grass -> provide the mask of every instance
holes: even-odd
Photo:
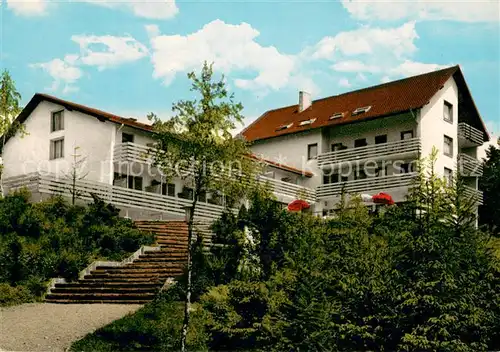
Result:
[[[180,334],[183,318],[183,302],[173,301],[168,298],[160,297],[137,311],[107,325],[86,336],[72,344],[70,351],[93,351],[97,352],[132,351],[167,351],[180,350]],[[206,339],[201,318],[194,315],[188,337],[188,345],[191,350],[207,350]]]

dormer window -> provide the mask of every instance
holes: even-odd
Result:
[[[335,113],[328,119],[331,120],[341,118],[344,116],[344,113]]]
[[[303,126],[313,124],[311,123],[315,122],[316,119],[315,118],[313,119],[305,120],[300,122],[299,126]]]
[[[293,123],[289,123],[291,124],[287,124],[279,126],[276,130],[277,131],[279,131],[287,129],[291,127],[292,127]]]
[[[361,107],[354,110],[352,114],[355,115],[364,113],[368,112],[371,108],[371,106],[364,106],[366,107]]]

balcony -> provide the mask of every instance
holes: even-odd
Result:
[[[477,160],[477,159],[466,154],[460,153],[458,156],[458,169],[461,176],[470,177],[480,177],[483,173],[482,165],[481,161]]]
[[[318,166],[322,168],[330,168],[342,163],[348,163],[372,160],[376,161],[379,160],[399,158],[403,159],[405,158],[418,157],[420,150],[420,138],[411,138],[413,139],[403,140],[348,149],[320,154],[318,157]]]
[[[154,148],[130,142],[116,144],[114,148],[114,161],[119,163],[126,162],[132,162],[145,163],[149,164],[152,163],[152,152]]]
[[[464,189],[464,193],[466,197],[473,199],[480,205],[484,204],[483,203],[483,192],[474,188],[469,186],[465,186]]]
[[[80,196],[78,198],[85,201],[92,201],[92,193],[98,196],[105,201],[110,203],[121,209],[141,210],[146,212],[163,214],[178,218],[184,218],[185,214],[184,207],[192,205],[192,201],[185,199],[121,187],[99,182],[84,180],[78,180],[76,184],[76,190]],[[4,184],[7,191],[27,187],[33,195],[41,196],[48,195],[59,195],[67,197],[71,197],[70,189],[72,190],[71,180],[59,178],[55,175],[51,174],[33,173],[4,180]],[[224,210],[223,206],[208,203],[198,202],[195,214],[195,218],[202,221],[212,221],[220,217]]]
[[[325,199],[339,196],[343,190],[346,194],[358,194],[365,193],[374,194],[383,191],[392,195],[395,201],[403,201],[407,191],[413,180],[417,175],[417,173],[406,173],[380,177],[373,177],[364,179],[328,184],[324,184],[319,186],[316,193],[318,199]],[[391,193],[391,189],[400,189],[397,196]]]
[[[460,147],[468,147],[481,146],[483,143],[483,132],[475,128],[464,122],[460,122],[458,125],[458,138]]]
[[[316,195],[314,190],[309,188],[291,183],[278,180],[263,176],[259,176],[259,181],[263,183],[267,183],[270,187],[270,188],[279,199],[281,195],[285,197],[280,200],[289,202],[289,201],[300,198],[312,203],[316,202]]]

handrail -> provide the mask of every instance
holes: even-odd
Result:
[[[481,145],[483,142],[483,133],[478,129],[472,126],[465,122],[462,122],[458,123],[458,133],[459,137],[461,137],[465,139],[467,139],[477,144]]]
[[[342,150],[323,153],[318,156],[318,165],[321,166],[330,163],[337,163],[343,161],[352,161],[387,156],[397,154],[413,152],[418,153],[421,147],[420,138],[412,138],[412,139],[396,141],[391,142],[346,149]]]
[[[418,174],[414,172],[413,173],[409,173],[378,177],[372,177],[364,179],[320,185],[317,191],[317,198],[324,198],[339,195],[343,190],[347,193],[356,193],[387,189],[389,188],[406,187],[410,185],[412,181]]]

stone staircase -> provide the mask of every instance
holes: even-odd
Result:
[[[106,262],[91,269],[77,281],[70,283],[56,283],[44,300],[49,303],[108,303],[131,304],[143,304],[152,300],[168,279],[175,279],[182,275],[187,259],[187,224],[182,221],[137,221],[136,225],[140,230],[156,233],[156,243],[160,248],[154,251],[145,251],[129,263],[122,265],[106,265]]]

